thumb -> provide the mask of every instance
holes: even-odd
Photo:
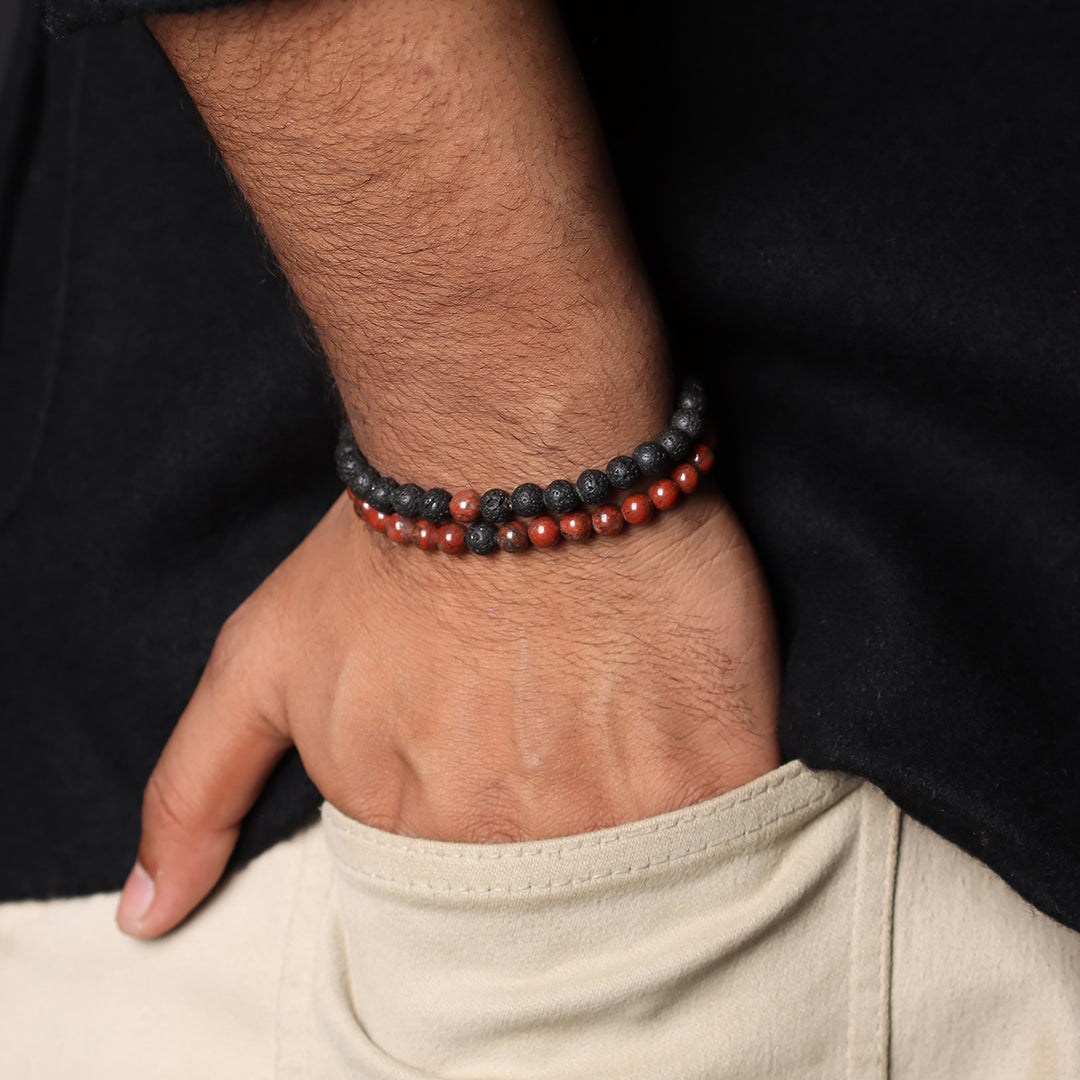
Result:
[[[263,787],[270,772],[291,743],[287,736],[276,730],[254,706],[234,671],[213,675],[213,659],[170,738],[145,788],[142,811],[142,833],[138,857],[124,887],[116,919],[122,931],[140,938],[155,937],[176,926],[207,895],[221,875],[238,836],[241,821]]]

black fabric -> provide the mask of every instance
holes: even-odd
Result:
[[[564,7],[613,149],[620,180],[679,353],[706,369],[723,422],[723,481],[762,556],[778,604],[785,652],[782,734],[786,753],[869,777],[916,817],[985,861],[1043,911],[1080,929],[1080,803],[1073,778],[1080,761],[1080,535],[1076,257],[1080,242],[1072,188],[1080,163],[1080,11],[1070,2],[853,3],[594,3]],[[332,434],[319,413],[319,390],[274,287],[181,96],[147,40],[131,26],[48,45],[36,77],[36,126],[19,180],[3,307],[3,484],[21,494],[2,541],[4,812],[3,883],[9,896],[118,886],[132,856],[141,782],[196,677],[219,622],[313,521],[331,494]],[[285,784],[265,798],[256,850],[314,804],[311,790]],[[37,453],[33,417],[46,417]]]
[[[113,24],[128,17],[173,12],[192,12],[218,6],[224,6],[244,0],[195,0],[39,0],[42,24],[53,36],[63,36],[91,26]]]
[[[0,896],[17,899],[118,888],[136,849],[142,787],[207,658],[218,626],[312,526],[338,491],[332,461],[334,434],[325,381],[299,340],[280,285],[267,270],[249,228],[172,73],[142,28],[135,24],[57,42],[24,41],[29,64],[18,89],[23,105],[4,272],[0,352],[0,806]],[[246,829],[240,859],[274,842],[318,803],[294,756],[281,767]]]

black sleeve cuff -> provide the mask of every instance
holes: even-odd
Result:
[[[243,1],[241,0],[39,0],[42,22],[47,32],[56,37],[61,37],[90,26],[112,23],[131,17],[172,12],[191,12]]]

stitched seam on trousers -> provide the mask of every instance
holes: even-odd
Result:
[[[673,864],[750,836],[827,800],[839,784],[796,806],[753,827],[719,840],[711,841],[683,852],[658,859],[650,859],[638,865],[630,865],[587,876],[556,881],[541,882],[520,886],[457,887],[435,885],[429,882],[377,874],[338,856],[338,861],[353,875],[382,884],[391,884],[411,890],[446,896],[478,894],[489,895],[512,895],[555,891],[643,872]]]
[[[344,821],[332,820],[328,822],[329,827],[355,837],[367,845],[426,860],[440,860],[479,864],[485,862],[548,856],[560,857],[568,853],[575,853],[592,848],[601,848],[627,840],[658,835],[690,823],[715,817],[781,787],[804,775],[800,772],[770,781],[762,788],[743,794],[736,800],[705,809],[693,808],[669,821],[650,824],[635,822],[610,832],[569,838],[555,847],[546,841],[524,847],[516,844],[494,844],[485,846],[479,851],[475,845],[465,845],[468,850],[461,850],[455,845],[449,850],[438,848],[417,849],[416,841],[409,843],[387,834],[370,835],[367,829],[348,819]],[[849,778],[841,777],[831,782],[825,794],[831,794]]]

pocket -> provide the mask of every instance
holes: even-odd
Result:
[[[858,874],[851,839],[859,831],[861,782],[837,773],[815,773],[794,761],[735,791],[696,806],[611,829],[531,843],[459,844],[410,839],[368,828],[326,805],[323,818],[335,888],[320,932],[313,988],[311,1075],[322,1077],[614,1077],[715,1076],[720,1061],[725,1075],[843,1075],[822,1069],[821,1047],[814,1048],[811,1072],[798,1063],[807,1046],[773,1038],[779,1017],[808,1013],[805,980],[791,978],[794,957],[820,990],[813,1003],[817,1030],[846,1031],[852,874]]]

